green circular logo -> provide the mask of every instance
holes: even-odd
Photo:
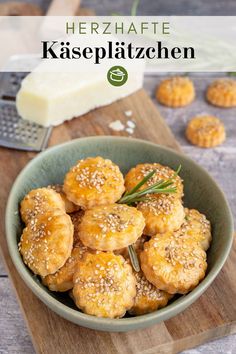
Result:
[[[124,67],[120,66],[114,66],[108,70],[107,74],[107,78],[110,84],[114,86],[120,86],[124,85],[127,82],[128,78],[128,73],[126,69]]]

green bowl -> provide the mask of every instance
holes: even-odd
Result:
[[[223,266],[230,251],[233,239],[233,222],[231,212],[223,193],[207,172],[189,158],[174,151],[146,141],[117,137],[89,137],[79,139],[53,147],[40,154],[27,165],[18,176],[12,188],[8,201],[6,213],[6,234],[10,255],[21,277],[38,298],[42,300],[49,308],[66,319],[82,326],[98,330],[109,331],[125,331],[143,328],[173,317],[188,307],[202,294],[213,281]],[[22,225],[19,214],[19,203],[27,192],[35,188],[55,184],[62,183],[66,172],[79,159],[98,155],[112,160],[118,165],[124,174],[132,167],[139,163],[150,162],[158,162],[176,169],[180,163],[182,167],[180,175],[184,179],[185,193],[185,205],[191,208],[195,208],[206,215],[212,224],[213,240],[208,253],[208,269],[206,277],[195,289],[185,296],[175,297],[173,301],[164,308],[149,314],[119,319],[113,319],[99,318],[82,313],[75,306],[67,294],[52,292],[42,285],[38,278],[25,266],[18,251],[17,245],[22,231]]]

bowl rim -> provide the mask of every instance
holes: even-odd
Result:
[[[39,299],[60,316],[72,322],[89,328],[106,331],[114,331],[118,332],[147,327],[154,324],[168,319],[176,315],[181,312],[195,301],[202,295],[218,274],[223,266],[230,252],[233,241],[233,217],[227,200],[224,193],[215,181],[206,170],[193,160],[179,151],[141,139],[113,136],[93,136],[74,139],[64,143],[53,146],[40,153],[30,161],[25,166],[18,175],[13,184],[8,198],[5,216],[5,226],[8,249],[12,260],[20,276],[26,284]],[[73,145],[83,142],[96,141],[125,142],[129,144],[142,144],[160,149],[185,160],[199,169],[201,173],[205,174],[213,185],[217,189],[222,200],[228,216],[228,237],[219,261],[213,265],[211,270],[195,289],[179,298],[172,303],[163,308],[148,314],[132,317],[118,319],[100,318],[85,314],[77,310],[73,309],[57,300],[46,291],[33,279],[26,266],[22,266],[22,260],[18,250],[17,243],[12,241],[12,211],[14,204],[14,197],[22,178],[32,166],[37,164],[42,159],[44,159],[55,151],[62,149],[66,146]]]

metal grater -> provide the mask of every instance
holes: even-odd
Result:
[[[30,151],[41,151],[46,147],[52,128],[46,128],[34,123],[22,119],[17,112],[15,103],[16,95],[20,87],[22,79],[27,75],[27,73],[17,72],[6,72],[1,74],[0,79],[0,145],[6,147]]]

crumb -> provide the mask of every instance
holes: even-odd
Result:
[[[133,121],[129,120],[127,122],[127,126],[130,128],[134,129],[136,126],[136,125]]]
[[[110,128],[115,131],[123,131],[125,128],[124,124],[119,120],[117,120],[112,122],[109,124],[109,126]]]
[[[129,127],[128,127],[124,130],[126,130],[126,132],[130,133],[128,134],[133,134],[134,133],[134,129]]]
[[[127,132],[127,133],[132,135],[136,126],[135,122],[131,120],[128,120],[124,123],[123,123],[119,120],[115,120],[117,121],[114,121],[109,124],[109,128],[110,128],[114,131],[123,131]]]
[[[128,117],[131,117],[133,113],[132,110],[128,110],[123,113]]]

